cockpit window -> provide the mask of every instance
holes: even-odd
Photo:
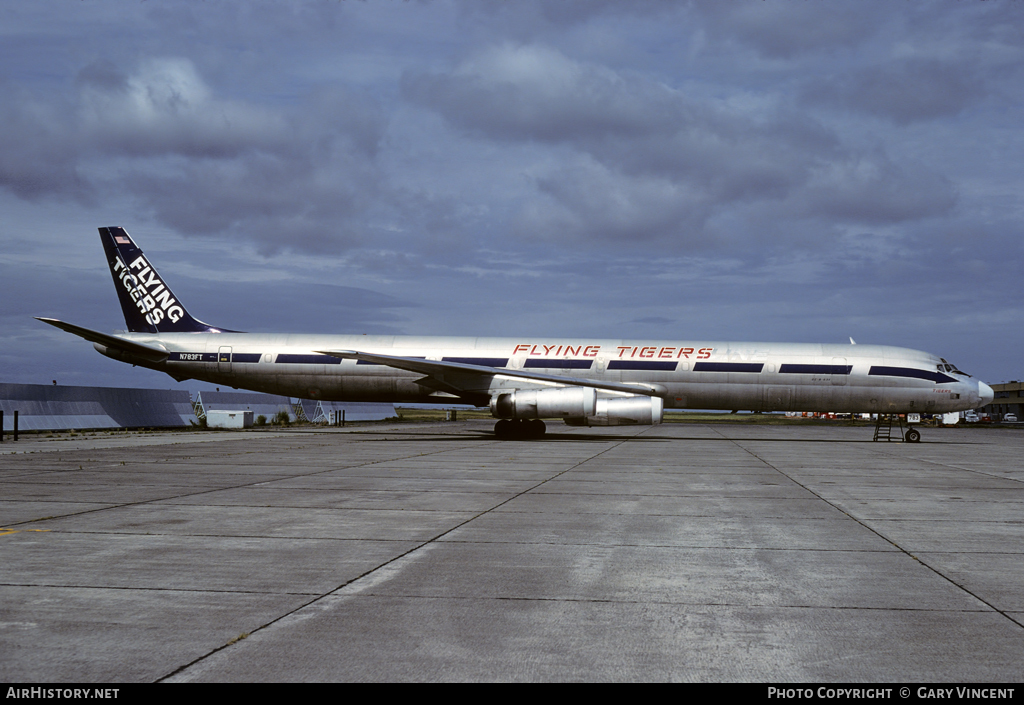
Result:
[[[949,372],[957,374],[968,377],[972,376],[956,368],[956,366],[947,362],[945,359],[941,358],[940,359],[942,363],[937,365],[937,370],[941,372]]]

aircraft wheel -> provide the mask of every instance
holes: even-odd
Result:
[[[506,419],[502,419],[496,422],[494,429],[495,436],[499,439],[506,440],[513,438],[516,430],[514,421]]]
[[[524,422],[524,429],[526,432],[525,436],[532,438],[540,438],[546,433],[546,427],[544,422],[539,419],[533,419],[528,421]]]
[[[504,440],[538,438],[543,436],[546,431],[546,427],[543,421],[538,419],[524,420],[502,419],[496,422],[494,429],[495,436],[499,439]]]
[[[921,435],[919,431],[915,429],[911,428],[906,432],[905,437],[906,442],[915,443],[920,442]]]

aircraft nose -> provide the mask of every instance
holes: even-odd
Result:
[[[994,391],[990,386],[980,381],[979,380],[978,385],[980,400],[979,406],[985,406],[992,402],[994,398]]]

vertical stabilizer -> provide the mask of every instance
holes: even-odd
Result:
[[[101,239],[127,325],[128,331],[153,333],[174,332],[223,332],[223,329],[215,328],[193,318],[166,285],[140,249],[122,227],[100,227],[99,231]]]

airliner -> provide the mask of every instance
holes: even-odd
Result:
[[[128,330],[107,334],[50,318],[37,319],[92,342],[97,351],[115,360],[164,372],[178,381],[192,379],[261,392],[326,401],[369,401],[403,403],[467,404],[487,408],[497,420],[493,432],[500,439],[540,438],[546,431],[544,419],[562,419],[567,425],[588,426],[662,423],[665,409],[707,409],[767,411],[820,411],[886,414],[943,413],[980,407],[992,401],[994,390],[935,355],[906,348],[871,345],[775,343],[544,337],[484,337],[262,334],[241,332],[209,325],[192,317],[127,232],[122,227],[102,227],[99,232]],[[921,433],[912,426],[903,440],[919,442]]]

